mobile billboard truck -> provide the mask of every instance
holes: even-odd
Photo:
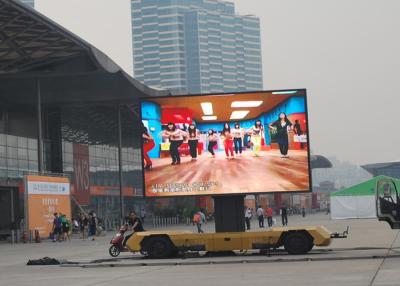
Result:
[[[310,153],[308,139],[308,123],[306,93],[306,89],[269,91],[142,98],[141,103],[141,117],[143,124],[143,176],[145,196],[156,198],[208,195],[214,196],[216,220],[216,233],[196,233],[176,231],[139,232],[128,239],[127,246],[132,252],[140,252],[154,258],[167,257],[181,251],[227,251],[257,249],[264,250],[283,246],[290,254],[303,254],[311,250],[314,245],[323,246],[330,245],[331,234],[324,226],[300,227],[278,227],[259,232],[244,231],[244,196],[250,194],[275,193],[298,193],[311,191]]]

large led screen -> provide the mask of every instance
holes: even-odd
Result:
[[[246,93],[176,96],[170,97],[146,98],[141,100],[141,114],[143,125],[143,156],[145,193],[146,197],[157,197],[201,195],[247,194],[281,192],[304,192],[310,190],[310,177],[306,91],[302,90],[269,91]]]

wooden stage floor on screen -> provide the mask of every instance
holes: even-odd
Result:
[[[153,159],[153,170],[145,172],[146,188],[149,192],[154,184],[179,183],[212,182],[222,182],[223,185],[218,192],[212,192],[215,194],[221,194],[228,191],[237,193],[245,191],[250,192],[302,191],[309,189],[307,152],[302,150],[298,151],[289,151],[289,158],[282,159],[278,150],[259,152],[260,157],[253,157],[251,151],[245,151],[241,157],[235,157],[235,159],[227,160],[223,152],[218,152],[215,158],[210,158],[210,153],[204,153],[198,157],[197,161],[192,161],[190,156],[181,156],[181,165],[170,166],[171,158]],[[165,196],[174,195],[181,195],[176,193],[164,193],[159,195]]]

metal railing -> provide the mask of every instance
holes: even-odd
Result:
[[[152,226],[155,228],[159,228],[166,227],[172,225],[177,225],[184,224],[189,225],[191,221],[191,219],[189,218],[180,218],[179,216],[171,217],[165,217],[153,216],[152,219]]]

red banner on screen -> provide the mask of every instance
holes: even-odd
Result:
[[[73,182],[74,186],[75,197],[78,203],[82,205],[86,205],[90,204],[90,192],[89,169],[89,149],[87,145],[77,144],[73,144],[73,156],[74,174],[74,178]]]

